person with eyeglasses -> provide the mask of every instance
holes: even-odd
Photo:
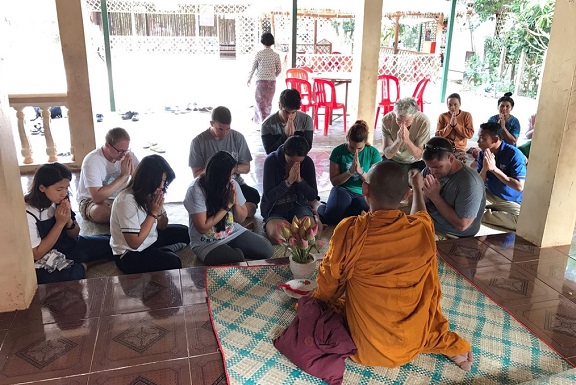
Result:
[[[135,155],[130,150],[130,136],[125,129],[117,127],[108,131],[105,137],[105,144],[86,155],[82,163],[77,196],[81,215],[84,219],[99,223],[109,223],[112,203],[119,191],[127,185],[139,162]]]
[[[266,154],[276,151],[288,138],[294,135],[303,136],[307,141],[310,148],[312,148],[313,136],[313,121],[310,116],[300,111],[301,103],[301,95],[296,89],[286,89],[281,92],[279,100],[279,111],[267,117],[262,124],[261,129],[261,135],[262,141]]]
[[[426,198],[426,208],[433,220],[437,240],[475,236],[480,229],[482,216],[486,202],[483,182],[476,171],[464,165],[456,156],[452,142],[445,138],[439,137],[432,137],[424,147],[423,157],[426,167],[422,172],[424,179],[423,193]]]
[[[513,145],[506,143],[500,135],[507,135],[502,131],[500,123],[488,122],[480,125],[478,144],[481,150],[478,159],[477,171],[485,183],[487,206],[481,221],[487,224],[494,225],[515,231],[520,211],[526,174],[526,158],[519,149]]]
[[[382,128],[384,143],[383,156],[401,165],[407,170],[415,168],[421,170],[426,166],[422,160],[423,145],[430,139],[430,121],[426,115],[419,111],[417,100],[411,97],[398,99],[395,103],[394,110],[384,116],[382,122]]]

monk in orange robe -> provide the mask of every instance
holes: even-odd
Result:
[[[446,355],[463,370],[470,370],[473,361],[470,344],[454,332],[449,331],[449,324],[442,312],[440,303],[441,293],[437,262],[435,237],[432,219],[426,211],[422,190],[423,178],[418,170],[412,170],[408,176],[402,167],[393,162],[384,161],[377,164],[371,169],[362,190],[371,211],[359,216],[346,218],[337,226],[331,239],[328,250],[319,268],[317,280],[318,287],[312,294],[345,314],[352,338],[357,347],[357,354],[350,357],[357,363],[370,366],[396,367],[411,362],[419,353],[434,353]],[[407,215],[398,209],[400,202],[410,194],[408,178],[414,189],[411,215]]]

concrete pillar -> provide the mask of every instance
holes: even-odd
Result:
[[[576,220],[576,174],[574,170],[574,150],[576,146],[576,50],[566,48],[576,46],[576,3],[571,0],[557,0],[539,97],[538,112],[535,123],[538,128],[533,137],[521,211],[516,233],[536,245],[543,247],[571,244]]]
[[[10,117],[13,111],[9,106],[7,94],[0,94],[0,210],[3,218],[0,222],[0,268],[0,312],[10,311],[28,308],[36,289],[37,285],[32,252],[30,244],[25,208],[20,180],[20,174]],[[0,69],[0,75],[4,72]]]
[[[80,166],[85,156],[96,147],[94,131],[94,123],[88,71],[88,66],[84,22],[88,22],[88,14],[84,9],[84,0],[55,0],[57,12],[60,37],[67,82],[68,104],[69,113],[68,118],[70,127],[71,143],[71,150],[75,165]]]
[[[380,42],[383,0],[364,0],[359,3],[356,13],[352,79],[350,100],[358,100],[357,106],[351,106],[350,115],[350,125],[357,119],[361,119],[366,121],[370,130],[368,142],[372,143],[374,138],[373,123],[375,117],[377,89],[378,65]]]

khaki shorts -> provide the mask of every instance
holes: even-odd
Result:
[[[89,214],[92,208],[92,207],[97,204],[92,200],[93,199],[87,198],[80,201],[79,208],[80,213],[83,219],[88,220],[93,220],[90,216]],[[103,202],[111,206],[114,200],[108,199]]]

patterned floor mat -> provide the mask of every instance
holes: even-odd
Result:
[[[398,368],[365,367],[348,360],[344,380],[346,384],[517,384],[559,374],[572,368],[569,364],[495,303],[479,291],[439,258],[438,262],[443,294],[442,305],[452,329],[472,343],[475,360],[472,370],[466,374],[446,358],[438,355],[422,354],[411,363]],[[288,265],[280,266],[207,268],[206,284],[211,315],[219,343],[221,347],[230,384],[322,384],[322,381],[301,371],[275,349],[271,341],[284,330],[294,317],[294,300],[277,289],[277,285],[292,278]]]

